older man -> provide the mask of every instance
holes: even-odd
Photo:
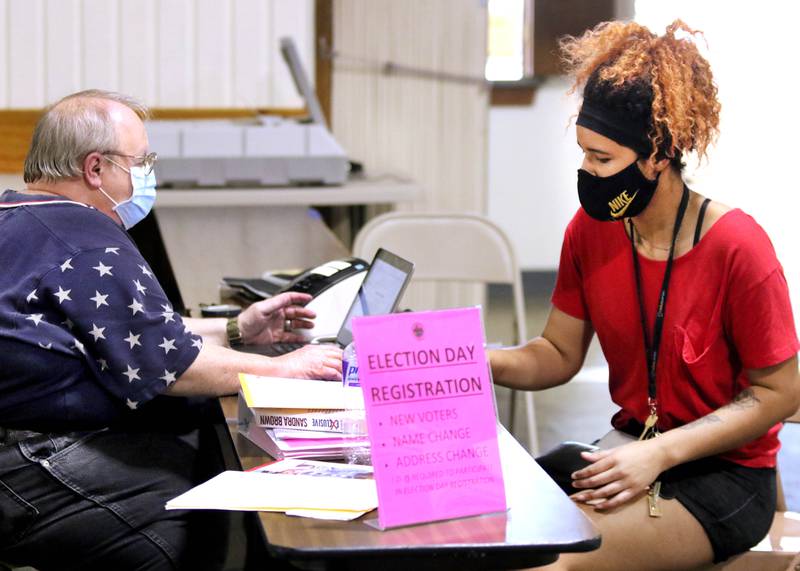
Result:
[[[66,97],[48,109],[36,128],[25,168],[26,189],[0,194],[0,465],[0,560],[47,569],[136,569],[212,568],[218,563],[208,550],[223,537],[201,514],[164,512],[164,502],[220,468],[212,455],[203,453],[195,397],[236,393],[238,372],[284,376],[337,378],[341,373],[341,352],[333,347],[308,347],[277,359],[237,352],[225,347],[230,337],[249,344],[293,339],[284,329],[286,319],[295,327],[308,327],[314,314],[302,306],[310,299],[303,294],[285,294],[250,307],[235,321],[182,319],[174,311],[150,269],[125,231],[147,215],[155,198],[154,153],[150,152],[144,124],[147,109],[124,95],[100,91],[86,91]]]

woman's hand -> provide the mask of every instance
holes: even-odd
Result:
[[[238,322],[244,344],[252,345],[269,344],[279,342],[286,342],[290,343],[303,341],[302,336],[294,332],[295,329],[308,329],[313,327],[313,321],[317,314],[303,306],[312,299],[311,295],[295,292],[286,292],[251,305],[239,315]]]
[[[272,359],[273,363],[279,366],[278,375],[286,377],[313,379],[342,380],[342,351],[338,346],[325,344],[317,345],[308,344],[299,349]]]
[[[653,440],[634,442],[608,450],[603,450],[591,453],[582,453],[582,457],[593,464],[572,474],[574,487],[586,490],[573,495],[573,500],[592,504],[597,510],[609,510],[639,498],[657,478],[659,474],[668,468],[659,448]]]

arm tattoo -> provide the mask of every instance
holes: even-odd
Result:
[[[680,427],[681,429],[686,430],[690,430],[698,427],[704,424],[715,424],[723,421],[721,418],[715,414],[712,413],[697,419],[687,424]]]
[[[761,402],[755,394],[752,388],[747,388],[735,396],[731,403],[721,407],[725,409],[739,410],[751,408],[755,406]],[[690,430],[704,424],[713,424],[722,422],[722,418],[715,414],[711,413],[694,421],[680,427],[681,429]]]
[[[725,405],[730,408],[741,409],[752,408],[761,402],[755,394],[752,388],[747,388],[734,397],[733,401],[729,405]]]

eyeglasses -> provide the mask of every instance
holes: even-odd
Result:
[[[129,158],[134,160],[133,165],[143,167],[145,176],[152,173],[155,164],[158,158],[157,153],[154,152],[139,156],[126,154],[115,152],[107,152],[103,155],[110,155]],[[129,169],[106,157],[109,161],[118,166],[127,172],[130,172]]]

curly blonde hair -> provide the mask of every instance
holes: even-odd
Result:
[[[647,28],[634,22],[615,21],[602,23],[578,37],[566,36],[559,44],[568,73],[575,79],[570,94],[583,87],[584,98],[599,98],[624,113],[642,115],[648,123],[648,138],[652,146],[651,156],[666,157],[680,162],[681,154],[694,151],[700,160],[707,156],[708,147],[718,138],[720,104],[709,63],[700,54],[693,40],[703,33],[692,29],[680,20],[675,20],[662,36],[655,35]],[[682,30],[684,37],[675,37]]]

